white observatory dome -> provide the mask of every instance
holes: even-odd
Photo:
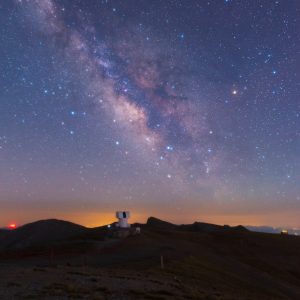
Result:
[[[128,211],[118,211],[116,212],[116,216],[118,219],[118,224],[120,228],[129,228],[130,226],[129,222],[128,224],[128,220],[130,217],[130,212]]]

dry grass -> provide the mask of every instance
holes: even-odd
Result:
[[[250,233],[216,234],[185,232],[164,232],[160,230],[147,231],[139,237],[134,237],[124,240],[121,248],[109,253],[103,253],[91,254],[88,258],[89,265],[82,266],[82,257],[67,257],[47,265],[33,260],[31,265],[24,259],[25,266],[21,268],[19,262],[7,264],[0,268],[0,299],[59,299],[120,299],[129,300],[136,299],[181,300],[185,299],[228,300],[280,300],[285,299],[300,300],[300,240],[287,237],[254,234]],[[160,269],[160,255],[164,255],[165,269]]]

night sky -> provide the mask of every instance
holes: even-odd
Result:
[[[114,220],[114,211],[126,209],[132,212],[132,221],[144,221],[150,214],[176,223],[202,221],[223,224],[300,226],[300,2],[296,0],[180,0],[88,0],[10,0],[0,2],[0,226],[13,221],[19,224],[44,218],[60,218],[91,226],[101,225]]]

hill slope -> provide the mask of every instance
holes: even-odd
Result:
[[[30,223],[16,229],[3,232],[0,236],[0,250],[11,249],[23,249],[29,247],[45,245],[50,244],[56,241],[65,240],[79,235],[85,233],[88,229],[83,226],[72,223],[71,222],[53,219],[43,220]]]
[[[103,242],[98,239],[101,235],[109,234],[109,230],[103,227],[90,229],[64,221],[51,220],[36,222],[10,232],[6,239],[13,247],[26,244],[26,238],[30,237],[31,243],[51,245],[50,240],[57,242],[53,257],[38,255],[27,258],[18,255],[17,260],[0,258],[0,275],[3,279],[0,283],[0,299],[19,299],[28,294],[28,298],[63,299],[73,298],[84,299],[207,299],[219,300],[244,299],[300,299],[300,237],[258,233],[248,231],[241,227],[220,226],[198,222],[188,225],[176,225],[151,217],[142,227],[142,234],[122,239],[112,239],[108,236]],[[77,248],[77,252],[59,252],[68,237],[72,240],[97,239],[97,248],[88,248],[89,244]],[[44,232],[52,231],[48,239]],[[72,251],[78,244],[72,243]],[[161,257],[163,257],[163,270],[161,266]]]

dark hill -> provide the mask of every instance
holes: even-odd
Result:
[[[27,224],[14,230],[6,231],[0,235],[0,250],[11,249],[21,249],[29,247],[46,245],[57,241],[69,239],[76,236],[81,235],[89,230],[83,226],[66,221],[59,220],[53,219],[48,220],[42,220]]]
[[[246,228],[240,225],[232,227],[228,225],[224,225],[224,226],[207,223],[201,222],[194,222],[193,224],[189,225],[182,225],[179,227],[183,230],[190,231],[198,231],[209,232],[228,231],[248,231]]]
[[[183,230],[190,231],[195,231],[212,232],[221,231],[225,229],[226,231],[226,227],[218,225],[206,223],[200,222],[194,222],[193,224],[187,225],[181,225],[181,229]]]
[[[174,224],[164,221],[154,217],[149,217],[147,221],[146,226],[149,227],[163,229],[178,229],[178,226]]]
[[[160,229],[171,230],[193,231],[194,232],[208,232],[229,231],[247,231],[249,230],[240,225],[232,227],[228,225],[224,225],[224,226],[207,223],[201,222],[195,222],[192,224],[175,225],[175,224],[161,220],[157,218],[153,217],[149,217],[146,224],[147,227]]]

